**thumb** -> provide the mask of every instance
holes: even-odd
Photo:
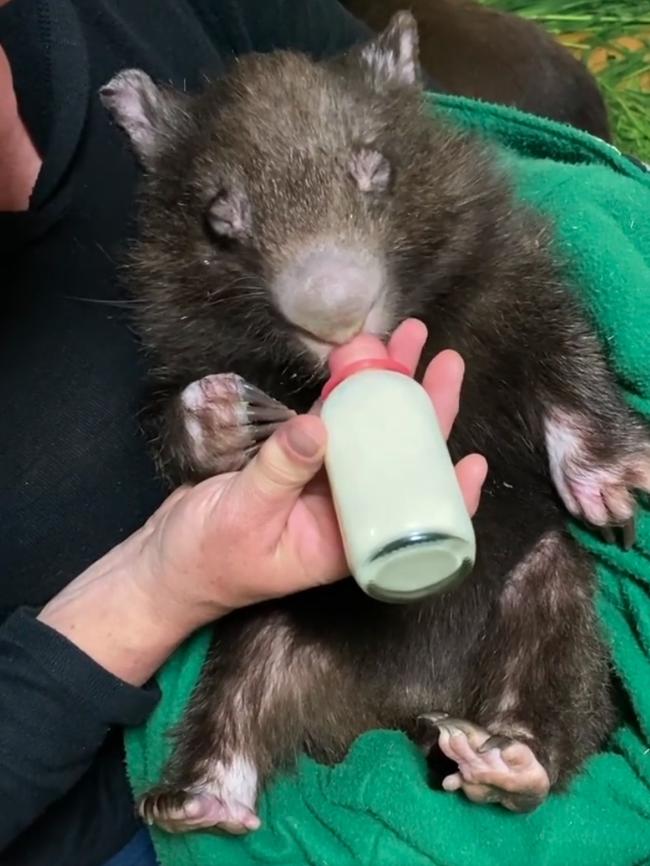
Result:
[[[312,415],[301,415],[290,419],[266,441],[256,456],[241,473],[240,482],[244,501],[249,503],[249,509],[261,505],[266,519],[272,519],[284,523],[307,483],[316,475],[323,465],[326,441],[326,430],[320,418]]]

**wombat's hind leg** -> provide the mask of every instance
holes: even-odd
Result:
[[[500,734],[492,735],[486,730],[465,720],[455,719],[441,713],[421,717],[421,724],[429,724],[438,730],[438,745],[445,756],[457,764],[458,770],[444,779],[443,786],[446,791],[463,790],[468,799],[478,803],[499,803],[511,811],[524,812],[534,810],[546,797],[550,788],[549,776],[531,748],[524,740]]]

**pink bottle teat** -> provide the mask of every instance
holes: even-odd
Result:
[[[383,360],[388,359],[388,352],[386,347],[379,338],[371,334],[364,333],[356,336],[349,342],[336,348],[331,352],[328,362],[331,375],[338,376],[343,368],[360,360],[373,359]]]
[[[376,369],[389,370],[407,375],[411,374],[406,366],[390,358],[387,348],[378,337],[370,334],[360,334],[348,343],[333,350],[329,357],[330,378],[326,383],[322,392],[323,399],[327,398],[334,388],[354,373],[369,369]]]

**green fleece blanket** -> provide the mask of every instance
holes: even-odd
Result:
[[[398,732],[376,731],[359,738],[342,764],[329,769],[305,758],[295,776],[278,779],[260,799],[261,829],[245,838],[226,838],[205,834],[176,837],[154,830],[153,839],[162,866],[252,866],[257,863],[284,866],[505,866],[640,866],[650,861],[650,505],[646,500],[639,516],[637,546],[627,553],[605,545],[576,525],[575,534],[598,558],[600,613],[609,635],[616,669],[627,696],[624,720],[604,752],[594,757],[566,795],[552,796],[538,811],[522,817],[491,806],[474,806],[461,795],[428,790],[424,762],[413,745]],[[559,244],[572,261],[579,286],[592,310],[630,403],[650,419],[650,175],[608,146],[576,131],[509,110],[458,98],[436,97],[436,105],[453,121],[492,138],[511,169],[521,196],[555,219]],[[165,730],[182,714],[208,646],[209,633],[201,632],[180,649],[159,674],[164,697],[146,727],[126,732],[128,767],[136,794],[158,778],[166,752]]]

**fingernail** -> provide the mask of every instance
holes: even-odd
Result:
[[[320,452],[322,445],[311,434],[303,429],[302,425],[298,424],[288,424],[287,434],[290,447],[298,454],[305,458],[313,458]]]

